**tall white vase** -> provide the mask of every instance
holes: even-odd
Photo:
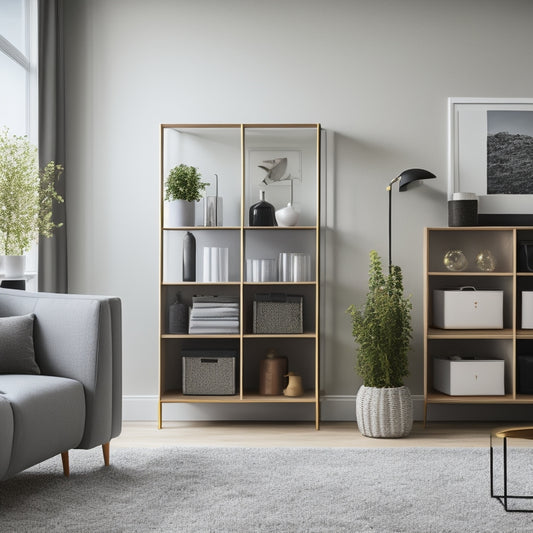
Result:
[[[26,255],[16,256],[11,256],[3,256],[4,274],[5,278],[19,278],[23,277],[25,273],[26,263]]]
[[[174,200],[169,202],[168,203],[168,221],[169,227],[190,227],[195,225],[195,202],[191,202],[183,200]]]

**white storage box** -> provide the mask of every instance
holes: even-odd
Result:
[[[475,290],[470,289],[433,290],[433,327],[448,329],[503,329],[503,290]]]
[[[522,297],[522,312],[521,327],[524,329],[533,329],[533,291],[522,291],[521,295]]]
[[[504,360],[494,359],[467,359],[453,360],[446,358],[435,358],[433,365],[433,386],[436,390],[449,395],[462,395],[466,396],[473,395],[504,395]]]

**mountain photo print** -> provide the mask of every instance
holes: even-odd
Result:
[[[495,111],[487,111],[487,194],[533,194],[533,111],[514,111],[499,110]]]

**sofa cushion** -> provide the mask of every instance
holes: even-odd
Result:
[[[77,447],[82,438],[85,424],[85,400],[83,386],[78,381],[67,378],[41,375],[7,375],[0,375],[0,395],[10,403],[13,414],[14,431],[11,460],[6,478],[11,475],[62,452]]]
[[[35,314],[28,314],[20,316],[0,317],[0,374],[40,374],[40,370],[35,360],[34,342],[33,337],[34,322]]]

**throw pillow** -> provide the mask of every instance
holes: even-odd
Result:
[[[41,374],[40,370],[35,360],[34,342],[33,341],[34,314],[26,314],[28,315],[5,317],[0,317],[0,373],[7,374]]]

